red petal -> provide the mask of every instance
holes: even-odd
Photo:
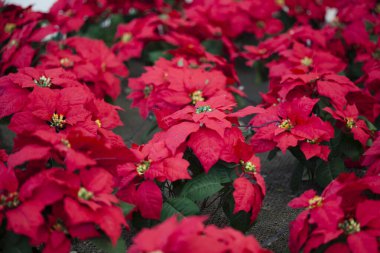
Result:
[[[191,179],[191,177],[187,169],[189,166],[189,162],[183,159],[179,158],[169,158],[164,160],[164,168],[165,174],[167,179],[173,182],[174,181],[182,179]]]
[[[205,128],[201,128],[200,130],[192,134],[188,142],[188,145],[193,151],[203,166],[205,171],[208,172],[211,167],[218,161],[224,144],[223,140],[218,133],[212,130]]]
[[[242,210],[246,212],[250,211],[254,202],[255,196],[255,190],[251,182],[247,179],[243,177],[239,178],[237,178],[233,183],[234,190],[233,195],[235,203],[235,207],[233,212],[236,213]]]
[[[359,232],[351,235],[347,237],[347,242],[352,253],[375,252],[379,252],[376,250],[378,249],[376,237],[372,236],[371,236],[363,231],[364,232]]]
[[[111,207],[107,206],[97,211],[96,216],[97,218],[95,222],[96,222],[105,233],[111,240],[112,244],[115,246],[121,234],[122,229],[122,225],[126,225],[126,221],[125,220],[121,209],[115,206]]]
[[[31,238],[38,238],[39,234],[38,233],[38,227],[43,225],[45,221],[43,217],[40,212],[42,210],[31,203],[23,203],[18,207],[14,209],[9,210],[6,212],[7,222],[7,228],[17,234],[25,235]]]
[[[187,122],[183,122],[181,123],[173,126],[166,131],[164,137],[165,142],[168,148],[173,154],[175,153],[177,148],[183,143],[184,143],[186,139],[191,133],[195,132],[199,129],[199,125],[194,123]]]
[[[138,196],[136,200],[137,203],[136,203],[140,211],[142,216],[145,218],[152,219],[160,219],[161,212],[163,203],[163,199],[161,191],[159,187],[152,181],[144,181],[139,187],[137,191]]]
[[[50,152],[51,147],[47,147],[35,145],[27,145],[17,152],[10,154],[8,160],[8,164],[10,168],[13,168],[19,165],[21,165],[28,161],[30,161],[43,160],[48,159]]]

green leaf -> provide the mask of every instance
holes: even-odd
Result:
[[[162,50],[155,50],[157,51],[152,51],[148,53],[148,59],[151,63],[155,63],[159,58],[164,58],[169,59],[170,57],[167,53],[166,51]]]
[[[179,197],[181,198],[175,198],[169,199],[163,204],[163,208],[161,214],[161,221],[163,221],[170,217],[174,215],[176,215],[181,218],[187,216],[199,214],[200,210],[198,206],[191,200],[187,198],[183,197]]]
[[[244,233],[249,230],[249,229],[252,225],[250,219],[251,212],[248,213],[244,211],[240,211],[235,214],[233,213],[234,207],[235,205],[233,196],[231,192],[224,197],[223,202],[223,210],[229,220],[230,224],[231,227],[240,231]]]
[[[328,165],[329,168],[333,177],[334,178],[338,177],[340,173],[346,172],[345,165],[343,160],[339,158],[335,158],[329,162]]]
[[[202,44],[206,49],[209,52],[215,55],[222,55],[223,53],[223,44],[221,40],[206,40],[202,42]]]
[[[181,197],[186,197],[194,201],[200,201],[206,198],[211,196],[222,189],[223,187],[221,184],[220,180],[217,176],[209,174],[201,174],[188,181],[184,186],[181,193],[180,194]]]
[[[329,164],[323,163],[321,165],[317,167],[316,172],[316,181],[321,187],[325,188],[334,178],[334,177],[328,165]]]
[[[129,203],[122,201],[120,201],[120,206],[123,212],[124,216],[128,215],[133,209],[135,206]]]
[[[269,161],[276,157],[277,154],[279,149],[276,148],[276,149],[271,150],[268,154],[267,158]]]
[[[352,160],[354,161],[358,161],[363,151],[361,144],[357,141],[354,140],[352,136],[350,136],[344,135],[341,140],[341,142],[339,146],[339,148],[344,155],[348,157]]]
[[[228,183],[232,182],[232,180],[230,176],[231,168],[229,168],[219,163],[218,163],[212,167],[208,173],[210,175],[218,177],[220,181],[220,183],[225,184],[223,183]]]
[[[28,242],[28,238],[27,237],[12,233],[13,232],[7,231],[7,233],[1,238],[0,245],[0,252],[13,253],[32,253],[32,249]]]
[[[126,244],[124,239],[120,237],[115,246],[115,248],[112,244],[108,237],[102,236],[104,237],[100,237],[91,239],[95,246],[100,249],[107,253],[125,253],[126,251]]]
[[[250,216],[251,214],[244,211],[240,211],[235,214],[231,215],[230,220],[230,225],[231,227],[244,233],[250,229],[251,225]]]
[[[151,228],[158,224],[159,222],[159,221],[142,217],[140,213],[138,212],[133,212],[131,222],[133,227],[137,229],[137,231],[139,231],[144,228]]]
[[[327,163],[323,162],[317,166],[316,171],[316,182],[322,187],[326,187],[331,181],[337,177],[342,173],[347,171],[345,167],[344,162],[341,158],[336,157]]]
[[[377,129],[375,125],[364,116],[360,115],[359,117],[358,115],[358,118],[364,120],[369,130],[373,131],[377,131]]]

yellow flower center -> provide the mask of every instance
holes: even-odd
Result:
[[[128,32],[124,33],[121,37],[121,42],[126,43],[130,42],[131,41],[133,37],[132,33]]]
[[[17,47],[19,43],[18,41],[19,40],[13,39],[9,42],[9,46],[11,47],[16,46]]]
[[[37,81],[35,78],[34,83],[37,85],[41,87],[51,87],[52,84],[51,79],[52,78],[47,77],[43,75],[44,76],[41,76]]]
[[[95,122],[100,129],[102,125],[100,119],[96,119]]]
[[[192,104],[195,104],[200,101],[204,101],[204,99],[202,95],[202,91],[201,90],[197,90],[190,94],[190,96],[192,100]]]
[[[307,67],[311,66],[313,63],[313,62],[312,58],[307,57],[303,57],[305,58],[301,59],[301,64]]]
[[[285,0],[275,0],[276,4],[280,6],[284,6],[285,4]]]
[[[211,112],[212,110],[210,106],[206,105],[205,106],[201,106],[196,108],[196,113],[198,114],[206,112]]]
[[[4,28],[4,32],[8,33],[12,33],[15,29],[16,28],[16,24],[14,23],[7,23]]]
[[[266,25],[265,24],[263,21],[257,21],[256,24],[257,27],[262,29],[265,28]]]
[[[62,14],[65,16],[69,17],[73,16],[74,13],[72,9],[70,9],[66,11]]]
[[[338,225],[340,229],[342,229],[346,235],[353,234],[361,231],[360,223],[359,223],[352,218],[348,218],[350,219],[346,220]]]
[[[323,198],[320,196],[317,195],[315,196],[309,200],[309,204],[308,209],[311,209],[322,206],[322,204]]]
[[[293,127],[293,126],[290,120],[288,119],[284,119],[279,125],[278,127],[281,128],[288,130],[292,129]]]
[[[149,97],[149,96],[151,93],[153,89],[153,86],[152,85],[148,85],[146,86],[145,86],[143,91],[144,95],[145,98]]]
[[[61,219],[57,219],[57,221],[51,226],[51,230],[56,231],[62,232],[66,234],[68,234],[68,231],[63,222]]]
[[[354,127],[356,127],[356,123],[354,119],[351,117],[347,117],[346,119],[345,117],[346,126],[347,128],[352,129]]]
[[[242,159],[240,162],[241,166],[242,165],[244,172],[249,173],[255,173],[257,172],[255,164],[251,163],[253,162],[247,161],[249,162],[244,162]]]
[[[0,195],[0,210],[5,209],[3,208],[8,208],[8,209],[17,207],[20,203],[19,196],[17,192],[10,192],[12,193],[4,194]]]
[[[69,68],[73,67],[74,64],[75,63],[68,58],[66,56],[65,58],[61,58],[60,61],[61,66],[64,68]]]
[[[318,143],[318,139],[307,139],[306,142],[310,144],[317,144]]]
[[[80,187],[80,189],[79,189],[77,194],[78,198],[85,200],[89,200],[95,195],[90,191],[89,191],[85,188],[84,187]]]
[[[379,14],[380,12],[380,4],[377,4],[375,8],[375,12]]]
[[[50,125],[50,127],[54,127],[55,128],[57,133],[65,128],[66,120],[65,121],[65,116],[61,114],[53,113],[51,120],[49,123]]]
[[[141,176],[142,175],[149,169],[151,162],[149,159],[148,161],[144,161],[136,165],[136,170],[138,174],[139,175]]]
[[[66,139],[61,139],[61,143],[68,148],[71,148],[71,146],[70,142]]]
[[[101,68],[102,72],[106,72],[107,68],[107,67],[106,63],[102,63],[101,66]]]

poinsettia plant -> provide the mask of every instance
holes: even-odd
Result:
[[[378,158],[379,94],[379,5],[375,0],[319,1],[283,0],[258,1],[210,0],[180,1],[57,0],[46,14],[0,1],[0,100],[0,119],[15,136],[7,151],[0,149],[0,248],[4,251],[18,247],[21,252],[69,252],[73,240],[91,240],[107,252],[126,252],[126,246],[121,231],[132,226],[137,230],[165,222],[152,230],[145,230],[135,238],[130,252],[195,252],[265,252],[255,240],[230,229],[223,230],[203,225],[204,218],[183,218],[192,215],[198,215],[210,209],[224,211],[231,227],[245,232],[253,225],[260,211],[266,192],[266,188],[258,153],[269,152],[270,158],[279,151],[292,153],[299,162],[292,173],[292,190],[298,190],[301,180],[308,180],[325,189],[321,194],[311,189],[291,202],[289,206],[306,208],[292,224],[289,244],[291,252],[334,251],[356,252],[375,251],[379,248],[378,218],[376,214],[379,178]],[[152,127],[143,140],[126,140],[114,131],[116,127],[123,127],[126,132],[132,132],[129,125],[124,126],[118,113],[124,109],[117,105],[122,91],[141,117],[151,123]],[[244,91],[237,72],[237,58],[243,59],[256,75],[255,80],[269,86],[260,103],[254,102]],[[147,237],[164,232],[164,240],[152,241]],[[135,70],[135,65],[144,65],[140,72]],[[328,18],[332,10],[336,12],[333,18]],[[356,172],[357,176],[343,172]]]

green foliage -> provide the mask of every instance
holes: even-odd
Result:
[[[218,177],[220,183],[223,184],[227,183],[231,183],[232,181],[231,175],[232,169],[227,167],[221,163],[218,163],[212,167],[208,173],[209,175],[213,176]]]
[[[116,245],[114,246],[108,238],[104,236],[100,237],[91,239],[91,243],[92,241],[96,247],[107,253],[125,253],[126,251],[126,244],[124,239],[123,238],[119,238]]]
[[[123,16],[119,14],[114,14],[107,17],[109,18],[103,19],[101,18],[98,22],[92,23],[88,23],[83,27],[79,33],[79,36],[88,37],[90,38],[103,40],[108,46],[111,46],[114,42],[114,37],[116,32],[117,26],[125,21]]]
[[[159,222],[160,221],[149,219],[143,218],[139,212],[134,212],[132,215],[132,224],[135,229],[140,230],[144,228],[150,228],[158,224]]]
[[[160,58],[172,59],[172,55],[168,54],[167,51],[174,48],[173,46],[165,42],[149,42],[144,48],[144,49],[142,53],[142,59],[144,59],[145,60],[147,64],[153,64]]]
[[[210,174],[200,174],[189,181],[185,184],[180,194],[181,197],[186,197],[194,201],[199,201],[204,200],[204,199],[213,195],[222,189],[223,187],[221,184],[220,180],[217,176]]]
[[[363,152],[363,149],[361,145],[358,141],[354,140],[352,136],[348,135],[343,135],[341,139],[341,141],[337,148],[337,150],[341,151],[344,155],[354,161],[359,161],[360,157]]]
[[[240,211],[234,214],[233,212],[235,205],[233,196],[231,191],[230,193],[225,196],[223,203],[223,210],[228,219],[229,219],[230,223],[229,225],[233,228],[238,230],[244,233],[249,230],[249,229],[252,225],[250,221],[250,213],[244,212],[245,211]]]
[[[135,206],[126,202],[120,200],[120,206],[123,212],[124,216],[128,215],[133,209]]]
[[[9,231],[8,230],[4,236],[3,234],[0,240],[0,252],[9,253],[32,253],[32,249],[30,245],[29,244],[27,237],[15,234]]]
[[[220,55],[220,57],[223,53],[223,42],[221,40],[209,39],[211,40],[206,40],[202,42],[202,44],[206,49],[209,52],[215,55]]]
[[[315,176],[316,181],[320,186],[324,188],[325,187],[342,172],[345,172],[345,166],[343,160],[339,158],[334,158],[334,159],[330,161],[327,163],[324,162],[319,165],[316,169]]]
[[[181,218],[187,216],[199,214],[200,210],[198,206],[191,200],[188,198],[182,197],[178,197],[180,198],[173,198],[169,199],[163,204],[163,208],[161,214],[161,221],[165,220],[170,217],[174,215],[176,215]]]

